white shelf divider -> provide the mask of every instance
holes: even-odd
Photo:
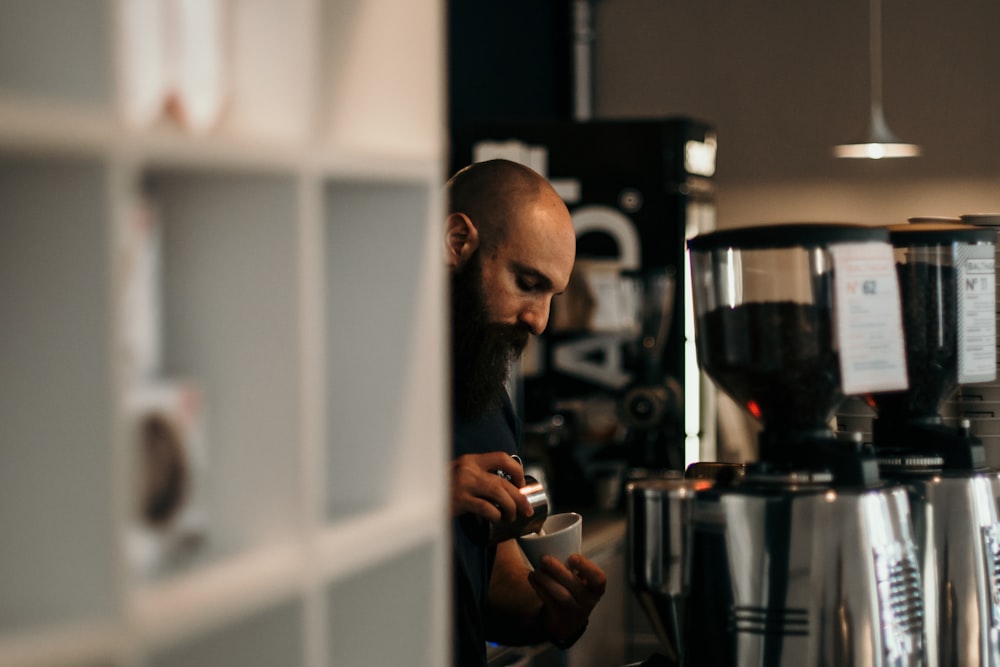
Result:
[[[286,137],[250,135],[228,128],[206,136],[194,135],[166,122],[161,122],[145,131],[130,130],[120,126],[113,117],[101,110],[79,109],[33,100],[0,95],[0,150],[11,153],[85,155],[108,158],[119,156],[142,169],[202,169],[244,172],[281,170],[291,172],[301,171],[332,179],[348,178],[372,182],[440,184],[442,176],[440,156],[415,156],[406,153],[394,154],[388,151],[377,154],[316,144],[306,145]]]
[[[412,502],[389,506],[341,521],[323,530],[319,543],[319,575],[322,580],[332,582],[349,577],[355,572],[374,568],[398,553],[447,537],[443,513],[437,503],[416,500]]]
[[[325,523],[326,474],[324,407],[326,403],[325,368],[325,341],[323,319],[323,279],[322,180],[308,172],[299,182],[299,201],[300,211],[298,244],[300,289],[299,306],[303,319],[300,353],[302,403],[301,408],[303,454],[301,462],[302,511],[307,529],[304,537],[308,556],[309,579],[313,582],[320,582],[320,555],[321,530]],[[327,616],[321,585],[312,585],[304,592],[304,656],[308,665],[329,665],[325,633]]]
[[[7,152],[53,154],[98,154],[106,152],[113,143],[117,129],[115,124],[105,111],[90,108],[80,109],[64,104],[55,104],[15,95],[0,95],[0,148]]]
[[[95,621],[54,627],[40,632],[23,633],[11,639],[0,641],[0,665],[14,667],[90,667],[94,665],[121,665],[127,650],[125,644],[126,634],[118,623],[110,622],[99,622]]]
[[[285,545],[265,546],[173,577],[160,583],[140,585],[132,594],[131,617],[137,634],[144,645],[153,649],[158,649],[202,635],[283,601],[297,597],[307,582],[303,580],[305,561],[299,544],[290,543]]]

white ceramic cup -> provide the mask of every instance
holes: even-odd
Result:
[[[551,555],[561,562],[565,563],[571,554],[580,553],[582,542],[582,516],[577,513],[559,513],[547,517],[540,533],[532,533],[520,536],[517,542],[533,568],[538,569],[543,555]]]

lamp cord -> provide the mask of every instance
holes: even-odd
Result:
[[[882,112],[882,75],[881,52],[881,0],[870,0],[870,76],[871,100],[872,108]]]

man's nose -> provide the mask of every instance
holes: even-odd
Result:
[[[549,315],[550,307],[550,299],[546,298],[528,304],[522,311],[520,321],[535,335],[540,335],[546,327]]]

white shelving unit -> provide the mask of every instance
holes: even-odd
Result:
[[[164,114],[140,128],[124,120],[133,25],[122,18],[137,7],[178,4],[177,0],[4,0],[0,10],[0,455],[0,667],[189,667],[402,665],[438,667],[449,661],[449,549],[446,514],[445,279],[439,248],[444,170],[443,6],[439,0],[222,0],[227,104],[211,130],[195,133]],[[196,468],[201,539],[185,558],[144,574],[135,558],[139,453],[130,409],[138,384],[188,380],[199,390],[202,463]],[[128,354],[121,250],[141,203],[154,212],[157,226],[156,372],[137,383]]]

